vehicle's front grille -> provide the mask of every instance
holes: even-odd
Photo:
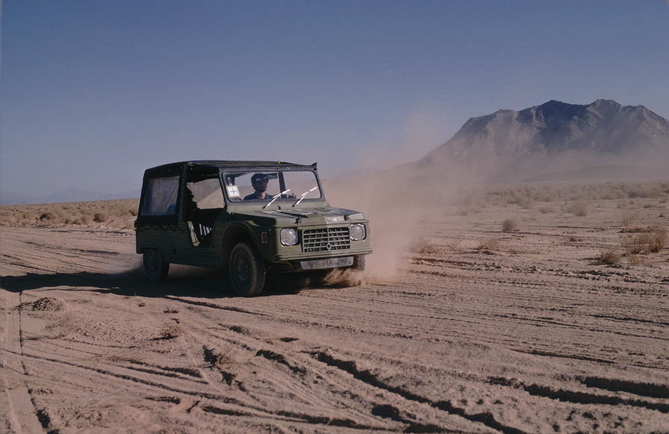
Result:
[[[348,227],[341,227],[339,228],[328,228],[304,230],[302,233],[302,240],[303,252],[310,252],[333,251],[350,249],[350,240]]]

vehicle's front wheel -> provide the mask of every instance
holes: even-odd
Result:
[[[266,268],[263,259],[253,246],[246,242],[239,242],[232,250],[230,256],[228,272],[231,284],[236,293],[243,296],[252,296],[259,295],[262,291],[264,287],[266,275]]]
[[[164,260],[162,253],[159,249],[145,249],[143,253],[143,260],[144,272],[150,282],[160,282],[165,280],[169,271],[169,263]]]
[[[351,268],[358,271],[364,271],[366,267],[366,256],[364,255],[358,255],[354,257],[354,261],[352,266]]]

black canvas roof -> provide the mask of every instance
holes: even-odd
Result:
[[[213,167],[221,169],[229,169],[242,170],[246,169],[253,170],[260,168],[267,169],[284,169],[289,168],[302,169],[312,169],[316,168],[316,163],[309,165],[304,165],[280,161],[244,161],[222,160],[197,160],[193,161],[188,161],[178,162],[157,166],[146,170],[145,175],[149,175],[168,176],[172,174],[176,175],[180,173],[184,166],[194,166]]]

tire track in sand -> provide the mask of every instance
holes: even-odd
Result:
[[[2,289],[2,307],[4,311],[2,317],[3,349],[0,361],[0,372],[2,372],[4,401],[5,405],[1,406],[0,414],[4,414],[9,429],[19,433],[31,433],[52,430],[51,421],[48,415],[44,409],[38,409],[26,381],[29,375],[25,365],[26,356],[23,350],[22,314],[20,309],[13,308],[21,305],[21,299],[22,293],[11,293]]]

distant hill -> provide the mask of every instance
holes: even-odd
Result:
[[[635,166],[642,172],[649,165],[661,172],[664,167],[669,177],[669,165],[664,157],[669,157],[669,121],[642,106],[623,106],[614,101],[601,99],[587,105],[576,105],[552,100],[546,103],[519,111],[503,110],[484,116],[469,119],[453,137],[418,161],[415,166],[422,169],[442,170],[446,167],[463,166],[479,168],[502,178],[523,178],[534,177],[551,172],[569,172],[591,166],[603,166],[621,164],[628,167]]]

